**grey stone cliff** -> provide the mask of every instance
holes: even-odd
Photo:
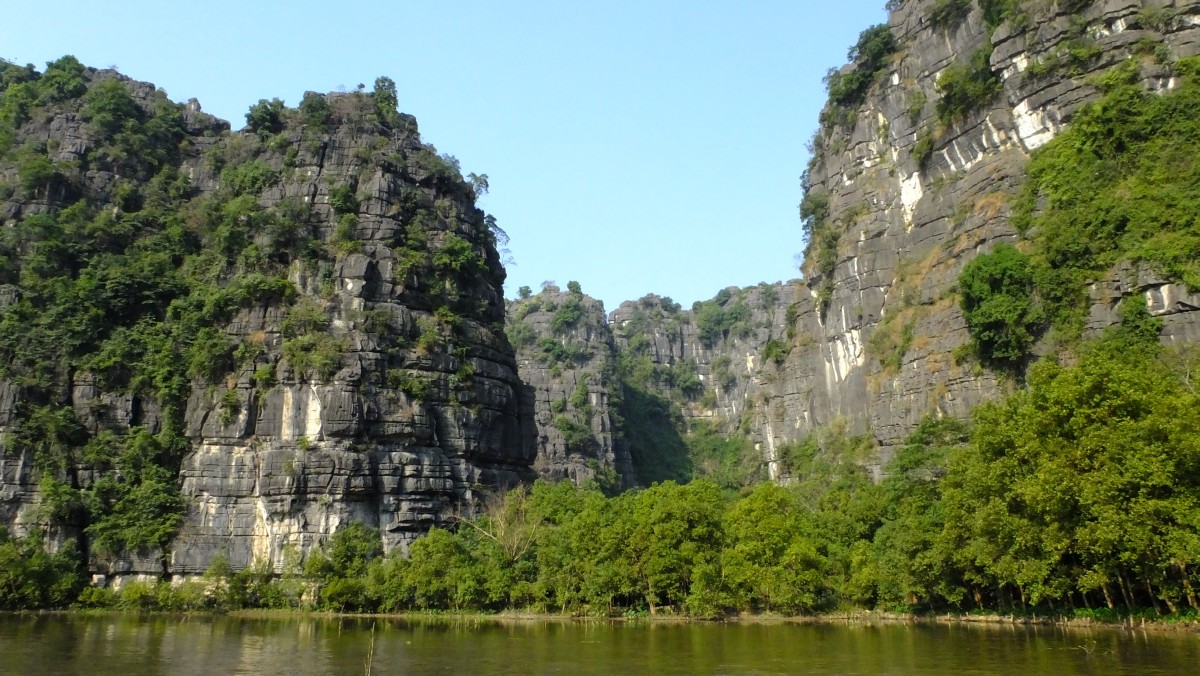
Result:
[[[534,468],[542,478],[553,481],[568,479],[579,485],[593,481],[609,489],[631,487],[634,473],[627,447],[616,428],[612,400],[618,391],[614,376],[615,345],[600,302],[582,294],[563,292],[552,286],[531,298],[510,302],[508,312],[508,334],[517,351],[518,374],[532,403],[533,417],[529,429],[535,440],[537,452]]]
[[[1170,69],[1145,55],[1145,44],[1162,45],[1171,59],[1200,54],[1200,3],[1112,0],[1078,3],[1079,11],[1060,9],[1063,3],[1023,3],[1031,15],[1024,25],[1002,24],[990,33],[976,2],[958,21],[936,27],[928,21],[934,0],[909,0],[898,4],[888,20],[899,47],[862,105],[843,119],[828,109],[813,143],[815,157],[806,176],[811,189],[828,195],[830,218],[836,225],[835,261],[827,278],[810,254],[800,281],[723,291],[714,301],[738,318],[730,328],[702,340],[697,309],[663,313],[655,296],[624,303],[609,316],[618,349],[644,351],[659,365],[688,362],[704,383],[704,391],[682,399],[683,418],[715,420],[727,431],[746,430],[756,443],[773,479],[787,479],[778,449],[832,425],[874,436],[878,470],[890,457],[891,451],[927,414],[965,417],[974,406],[1001,393],[1003,385],[994,374],[953,356],[969,339],[955,287],[963,265],[1000,242],[1016,241],[1008,203],[1021,187],[1029,155],[1069,125],[1074,112],[1099,96],[1089,77],[1130,58],[1142,60],[1145,87],[1161,91],[1174,87]],[[1163,341],[1186,344],[1200,339],[1200,297],[1150,270],[1124,263],[1092,286],[1088,336],[1117,322],[1116,305],[1124,297],[1143,294],[1152,314],[1164,319]],[[963,62],[991,41],[991,68],[1001,76],[1002,90],[990,105],[947,127],[936,120],[937,77],[949,65]],[[1059,60],[1071,39],[1085,39],[1097,49],[1095,58],[1037,75],[1029,67]],[[932,147],[923,165],[913,152],[924,137]]]
[[[169,552],[125,553],[114,558],[92,556],[92,571],[101,574],[200,574],[220,555],[238,569],[257,561],[279,569],[287,552],[307,553],[347,522],[360,521],[381,530],[386,548],[403,547],[420,533],[471,511],[483,495],[533,478],[534,449],[522,432],[525,412],[512,348],[504,335],[503,271],[484,213],[474,206],[475,193],[450,163],[421,141],[413,118],[401,114],[389,129],[372,121],[370,97],[354,93],[324,96],[331,110],[327,130],[293,121],[266,142],[251,131],[230,132],[229,124],[201,113],[195,104],[182,111],[188,136],[180,168],[197,203],[222,189],[221,165],[252,161],[264,163],[279,179],[253,196],[263,211],[302,204],[307,235],[329,254],[292,260],[286,275],[299,298],[288,304],[267,296],[238,310],[222,333],[248,356],[220,382],[193,381],[184,416],[185,434],[191,445],[178,471],[187,510]],[[161,423],[157,401],[138,394],[105,391],[85,372],[66,374],[70,405],[90,434],[108,429],[121,435],[133,425],[155,430]],[[31,451],[8,444],[0,451],[0,521],[19,532],[39,522],[39,475]],[[82,196],[105,193],[119,177],[93,169],[49,188],[42,199],[0,201],[0,222],[7,224],[69,205]],[[77,167],[95,146],[90,132],[77,113],[66,111],[20,129],[22,134],[53,137],[50,160]],[[295,361],[286,349],[289,315],[301,308],[313,316],[336,355],[327,371]],[[15,431],[23,392],[6,380],[0,383],[0,430],[7,441]],[[120,77],[146,109],[165,98],[150,85],[130,81],[112,72],[87,70],[88,80]],[[331,204],[338,189],[354,197],[350,206]],[[81,483],[94,480],[83,466]]]

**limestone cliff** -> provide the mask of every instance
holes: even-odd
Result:
[[[984,13],[999,3],[957,3],[911,0],[899,4],[888,19],[897,47],[860,106],[847,115],[827,106],[807,176],[809,193],[820,193],[828,202],[829,221],[837,224],[832,242],[810,242],[805,269],[807,297],[797,298],[797,333],[816,337],[812,345],[792,350],[783,367],[799,375],[774,388],[770,397],[783,405],[782,421],[760,416],[757,424],[767,445],[842,415],[873,434],[886,453],[928,412],[961,416],[1002,387],[993,374],[954,360],[955,349],[968,341],[955,287],[962,265],[997,242],[1016,238],[1008,218],[1030,154],[1070,124],[1074,112],[1099,95],[1090,77],[1130,58],[1138,61],[1144,86],[1156,91],[1173,87],[1171,61],[1200,52],[1200,4],[1101,0],[1090,2],[1014,3],[1008,15]],[[1154,312],[1165,319],[1164,340],[1197,335],[1196,305],[1170,301],[1188,295],[1186,289],[1144,272],[1115,295],[1145,292]],[[942,102],[949,88],[938,80],[951,67],[966,68],[986,56],[985,71],[999,82],[995,95],[979,106],[961,110]],[[1093,328],[1112,322],[1113,285],[1098,284],[1093,292]],[[827,247],[831,265],[822,265],[820,248]],[[962,10],[938,14],[950,5]]]
[[[0,149],[0,220],[5,225],[5,378],[0,384],[0,522],[20,531],[39,525],[91,545],[91,568],[100,573],[200,574],[220,555],[237,568],[258,561],[279,568],[288,552],[305,553],[351,519],[379,527],[389,548],[468,511],[483,493],[532,478],[533,448],[522,434],[522,400],[513,352],[503,331],[502,269],[487,218],[453,160],[421,142],[414,118],[394,112],[394,93],[307,94],[299,110],[261,101],[247,130],[231,133],[229,125],[114,72],[85,69],[72,59],[52,64],[45,74],[8,65],[4,74],[7,137]],[[151,465],[176,476],[178,499],[164,487],[160,507],[137,502],[140,491],[164,482],[130,460],[131,432],[156,434]],[[83,228],[76,260],[65,257],[62,269],[33,269],[53,243],[37,237],[35,228],[52,228],[64,238]],[[94,333],[64,347],[43,339],[49,313],[86,318]],[[147,279],[101,275],[113,260],[132,267],[169,240],[173,258]],[[152,513],[168,531],[148,535],[120,526],[139,509]],[[96,293],[84,298],[49,292],[35,278]],[[46,433],[39,416],[50,416],[71,433]],[[35,362],[21,343],[51,353]],[[109,250],[92,253],[90,243],[106,237]],[[147,345],[169,351],[162,360]]]
[[[1018,239],[1010,220],[1030,155],[1070,125],[1074,113],[1100,96],[1092,77],[1134,59],[1145,89],[1166,92],[1177,86],[1172,63],[1200,52],[1200,3],[1115,0],[1004,3],[939,0],[894,1],[886,30],[868,30],[853,62],[830,76],[831,98],[812,143],[814,156],[806,172],[806,216],[810,230],[802,281],[727,290],[689,310],[663,311],[657,296],[623,304],[609,316],[618,349],[648,355],[657,366],[683,365],[698,375],[704,386],[685,393],[669,382],[658,386],[678,404],[683,428],[692,420],[715,420],[728,432],[743,431],[755,441],[773,478],[786,477],[789,469],[779,450],[831,426],[849,434],[869,434],[877,448],[872,465],[885,464],[895,446],[928,414],[966,416],[973,407],[1011,385],[962,353],[969,340],[956,285],[965,264],[997,243]],[[1200,340],[1200,296],[1145,265],[1123,262],[1091,286],[1087,336],[1118,321],[1115,305],[1124,297],[1142,294],[1152,314],[1164,320],[1163,341],[1176,343]],[[984,78],[993,90],[979,103],[956,100],[943,75]],[[868,39],[886,34],[888,45],[877,50]]]
[[[95,573],[196,574],[222,556],[238,568],[260,561],[277,569],[353,519],[379,527],[389,548],[473,508],[482,494],[538,475],[615,489],[690,473],[693,431],[715,429],[752,441],[768,477],[787,480],[796,443],[827,429],[864,437],[875,469],[926,414],[961,416],[1013,384],[962,352],[969,339],[956,284],[965,265],[999,243],[1019,239],[1011,219],[1031,154],[1069,128],[1077,111],[1101,95],[1092,77],[1131,61],[1145,90],[1165,93],[1178,87],[1176,62],[1200,53],[1200,2],[1137,0],[907,0],[894,2],[887,26],[867,29],[848,66],[832,72],[801,209],[808,241],[802,280],[723,291],[689,309],[655,295],[622,304],[610,314],[574,287],[504,303],[495,223],[474,205],[480,177],[464,180],[454,160],[421,141],[413,118],[398,113],[386,79],[372,93],[308,94],[296,110],[267,100],[253,107],[242,132],[144,84],[64,58],[39,72],[0,62],[0,523],[18,531],[48,527],[53,540],[78,539]],[[1170,343],[1200,341],[1200,296],[1148,264],[1122,260],[1091,284],[1085,334],[1117,322],[1117,302],[1143,296]]]
[[[510,302],[508,317],[508,334],[517,351],[518,370],[533,412],[528,429],[535,438],[537,453],[534,469],[544,478],[554,481],[568,479],[579,485],[594,481],[606,489],[630,488],[634,475],[630,457],[614,416],[620,405],[618,384],[615,379],[615,345],[600,302],[581,293],[563,292],[552,285],[534,297]]]

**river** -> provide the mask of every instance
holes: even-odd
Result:
[[[798,674],[1105,674],[1194,674],[1200,670],[1200,634],[983,625],[883,624],[697,623],[414,620],[302,617],[262,618],[207,616],[60,615],[0,615],[0,670],[3,674],[117,676],[219,674],[289,675],[367,674],[402,674],[442,673],[463,674]]]

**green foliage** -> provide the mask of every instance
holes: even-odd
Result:
[[[341,367],[342,357],[345,346],[342,341],[323,333],[311,333],[284,340],[282,347],[282,353],[288,366],[297,378],[310,378],[319,381],[329,381]]]
[[[485,260],[472,243],[453,233],[447,233],[444,237],[440,247],[433,252],[432,262],[439,275],[446,279],[456,279],[463,282],[468,282],[478,279],[486,269],[486,264]]]
[[[518,349],[532,345],[536,340],[536,333],[533,327],[519,319],[516,319],[506,324],[505,329],[509,342],[513,347]]]
[[[93,548],[110,556],[125,551],[148,552],[165,548],[173,536],[182,517],[184,502],[173,474],[167,467],[178,462],[181,442],[170,430],[152,434],[143,428],[134,428],[125,437],[119,447],[119,455],[112,459],[116,474],[105,474],[83,493],[83,501],[92,522],[86,527]]]
[[[1021,0],[977,0],[982,11],[984,20],[986,25],[994,28],[1007,21],[1014,21],[1022,18]]]
[[[346,213],[339,218],[333,235],[330,242],[336,250],[344,254],[348,254],[362,252],[363,244],[357,237],[358,218],[353,213]]]
[[[83,97],[83,105],[80,111],[82,118],[90,123],[94,130],[106,137],[112,137],[123,130],[129,121],[137,121],[140,111],[126,87],[120,80],[113,78],[104,80],[92,87]]]
[[[557,415],[553,421],[553,427],[563,435],[567,449],[572,452],[581,452],[588,449],[595,442],[592,430],[587,426],[566,415]]]
[[[737,609],[800,614],[820,609],[826,592],[825,561],[818,551],[814,520],[793,492],[774,484],[766,483],[732,505],[725,514],[724,524],[729,540],[721,555],[723,582],[728,588],[729,605]]]
[[[35,533],[22,537],[10,537],[6,530],[0,529],[0,609],[8,611],[67,607],[73,601],[84,583],[79,566],[74,541],[68,541],[60,545],[56,553],[50,554],[44,548],[40,533]]]
[[[532,295],[532,289],[526,285],[522,285],[518,290],[518,295],[519,299],[524,300],[529,299]]]
[[[856,43],[848,52],[848,59],[855,63],[855,68],[845,73],[832,71],[826,76],[825,83],[827,87],[831,104],[841,108],[851,108],[862,104],[870,87],[875,83],[882,71],[886,68],[889,57],[896,51],[897,46],[889,25],[879,24],[864,30]]]
[[[774,364],[778,366],[782,365],[791,351],[791,346],[790,344],[775,338],[770,338],[764,347],[762,355],[763,360]]]
[[[907,110],[907,115],[910,123],[915,125],[919,120],[927,101],[926,93],[922,90],[918,89],[910,94]]]
[[[1175,66],[1181,74],[1179,87],[1168,93],[1154,94],[1144,91],[1138,83],[1138,65],[1133,61],[1116,69],[1097,82],[1105,92],[1101,100],[1080,110],[1067,130],[1036,153],[1029,166],[1026,184],[1014,222],[1032,235],[1040,293],[1047,299],[1048,309],[1058,324],[1071,322],[1082,288],[1100,273],[1122,260],[1144,261],[1170,279],[1200,290],[1200,218],[1200,204],[1192,187],[1200,178],[1200,165],[1194,157],[1200,143],[1195,122],[1181,112],[1200,103],[1197,61],[1185,58]]]
[[[43,154],[26,149],[17,156],[17,169],[24,198],[35,198],[51,183],[58,174],[58,170],[52,162]]]
[[[570,280],[572,281],[568,281],[567,288],[570,293],[578,295],[582,293],[581,286],[578,281]]]
[[[223,189],[227,190],[234,197],[244,195],[256,196],[264,190],[278,182],[279,175],[261,160],[253,160],[233,166],[227,167],[221,172],[220,179]]]
[[[558,340],[551,338],[541,338],[537,343],[540,354],[538,356],[539,360],[551,367],[561,364],[566,365],[577,365],[585,362],[593,357],[593,351],[585,345],[568,340]]]
[[[1178,16],[1177,10],[1169,8],[1143,7],[1136,16],[1136,22],[1138,26],[1148,28],[1160,32],[1165,32],[1173,25]]]
[[[463,178],[460,171],[457,159],[449,155],[439,155],[428,147],[424,147],[414,154],[415,164],[423,170],[436,182],[444,186],[462,182]]]
[[[329,103],[323,95],[311,92],[307,92],[299,105],[299,110],[302,121],[305,125],[319,133],[327,131],[332,113],[332,109]]]
[[[343,185],[334,186],[330,191],[329,198],[329,203],[334,212],[339,215],[346,214],[351,214],[358,211],[359,205],[355,195],[355,191],[349,186]]]
[[[972,0],[936,0],[929,9],[929,21],[932,26],[939,28],[952,27],[962,20],[969,11],[972,5]]]
[[[985,362],[1000,366],[1016,366],[1026,357],[1043,322],[1044,314],[1034,298],[1034,275],[1029,258],[1010,245],[1000,244],[989,254],[979,256],[965,266],[959,278],[960,302],[977,353]]]
[[[586,410],[589,405],[589,396],[588,379],[583,376],[577,383],[570,396],[570,402],[573,408],[577,410]]]
[[[1197,405],[1196,394],[1156,355],[1157,349],[1130,350],[1121,342],[1104,341],[1085,351],[1077,367],[1069,368],[1043,361],[1030,371],[1028,389],[977,410],[971,447],[952,456],[945,482],[946,526],[941,536],[965,577],[1007,588],[1024,604],[1063,599],[1076,592],[1108,605],[1165,601],[1174,608],[1183,603],[1192,565],[1200,551],[1200,533],[1193,517],[1199,494],[1193,470],[1197,460],[1196,432],[1174,417]]]
[[[723,435],[711,424],[701,421],[693,424],[684,441],[688,449],[689,461],[693,477],[711,481],[726,491],[735,492],[760,483],[767,478],[761,452],[756,449],[750,439],[742,434]]]
[[[426,400],[430,391],[430,385],[426,377],[419,372],[401,369],[390,369],[387,373],[387,381],[388,387],[404,392],[409,398],[418,401]]]
[[[966,120],[971,114],[992,102],[1001,90],[1000,76],[991,69],[990,60],[993,48],[990,43],[971,54],[967,63],[952,65],[943,70],[937,81],[937,87],[940,97],[937,103],[937,118],[944,124],[949,125]]]
[[[281,99],[274,98],[270,100],[261,99],[249,109],[246,115],[246,128],[255,133],[261,138],[267,138],[284,130],[286,107]]]
[[[356,520],[343,528],[339,528],[320,551],[309,558],[305,565],[305,574],[310,577],[329,578],[351,578],[365,575],[370,562],[383,554],[382,541],[380,531]]]
[[[380,121],[386,125],[393,128],[399,126],[400,120],[397,109],[398,103],[397,89],[394,80],[385,76],[379,76],[374,83],[373,98]]]
[[[83,76],[85,68],[74,56],[68,55],[47,63],[47,69],[38,82],[39,96],[39,104],[51,104],[78,98],[87,91],[87,84]]]
[[[749,335],[751,311],[741,294],[734,301],[728,291],[723,290],[712,300],[696,303],[692,309],[693,314],[692,319],[702,343],[710,347],[732,335],[742,337]]]
[[[822,313],[828,307],[834,284],[833,275],[837,261],[837,246],[840,239],[840,229],[830,218],[829,197],[827,193],[810,190],[806,191],[800,210],[806,244],[805,253],[805,262],[815,268],[815,273],[819,277],[818,294],[818,302]]]
[[[885,317],[877,326],[868,339],[868,347],[871,353],[875,356],[883,370],[893,373],[899,371],[903,364],[904,357],[913,342],[914,336],[915,320],[903,321],[895,313]]]
[[[584,316],[584,308],[578,297],[572,295],[559,304],[554,313],[551,320],[551,325],[552,331],[556,334],[560,334],[570,329],[575,327]]]
[[[934,147],[934,136],[932,132],[928,130],[923,130],[918,136],[912,150],[912,157],[914,161],[919,169],[925,169],[929,160],[932,156]]]

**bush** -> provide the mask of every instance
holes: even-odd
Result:
[[[563,435],[568,452],[578,452],[586,450],[594,441],[594,437],[589,427],[574,420],[566,415],[557,415],[553,422],[554,427]]]
[[[90,123],[94,129],[109,138],[123,130],[127,120],[137,120],[141,112],[124,84],[117,78],[106,79],[95,85],[83,96],[83,105],[80,111],[81,117]]]
[[[275,184],[279,178],[278,174],[264,162],[260,160],[253,160],[236,166],[228,167],[221,172],[220,179],[223,186],[232,196],[251,195],[257,195],[267,188]]]
[[[327,381],[333,377],[341,367],[341,358],[344,347],[342,342],[326,334],[308,334],[285,340],[282,347],[282,353],[294,376],[298,378],[313,378],[319,381]]]
[[[246,128],[264,138],[279,133],[285,126],[284,116],[286,109],[284,102],[277,98],[273,98],[269,101],[261,98],[258,103],[252,106],[246,114]]]
[[[770,362],[779,365],[783,364],[791,350],[791,348],[786,342],[773,338],[768,340],[764,348],[762,355],[764,361]]]
[[[990,43],[973,53],[966,64],[955,64],[946,68],[938,78],[937,86],[940,96],[937,105],[937,114],[940,121],[947,125],[966,120],[970,114],[991,103],[1000,91],[1002,83],[998,74],[992,71],[990,61],[993,49]]]
[[[919,169],[924,170],[929,160],[932,156],[934,145],[934,138],[932,133],[927,130],[920,133],[913,147],[912,156],[915,163]]]
[[[576,326],[583,317],[584,313],[584,309],[581,303],[577,297],[571,296],[562,302],[554,312],[551,321],[551,328],[555,334],[559,334],[567,330]]]
[[[826,83],[831,103],[842,108],[847,108],[859,105],[864,101],[867,92],[887,65],[887,59],[898,49],[890,27],[885,24],[879,24],[864,30],[855,45],[851,47],[848,53],[848,59],[855,63],[855,68],[843,74],[834,71],[826,76]]]
[[[349,214],[357,212],[359,207],[354,191],[351,187],[343,185],[337,185],[330,192],[329,203],[336,215]]]
[[[307,91],[299,106],[299,110],[303,123],[317,131],[322,132],[327,131],[332,112],[331,106],[323,95]]]
[[[1029,258],[1009,244],[1000,244],[991,253],[979,256],[965,266],[959,278],[962,310],[977,352],[984,361],[1000,365],[1014,365],[1026,357],[1043,322],[1043,313],[1034,299],[1034,279]]]
[[[54,555],[45,551],[39,534],[33,534],[23,537],[11,538],[5,529],[0,528],[0,610],[22,610],[52,608],[62,608],[73,602],[83,585],[74,541],[65,542]]]

